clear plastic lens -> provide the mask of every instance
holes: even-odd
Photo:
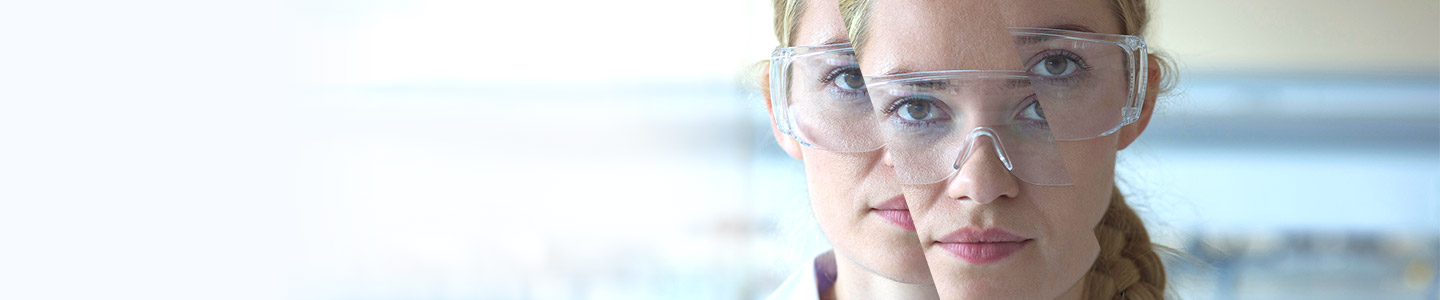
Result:
[[[969,70],[922,72],[867,78],[873,105],[882,109],[878,127],[884,136],[901,182],[911,184],[936,183],[952,176],[971,159],[996,159],[1019,179],[1039,185],[1067,185],[1073,183],[1066,170],[1057,143],[1090,139],[1111,134],[1123,126],[1137,119],[1144,93],[1145,47],[1139,37],[1032,28],[1012,28],[1011,32],[1024,69],[1009,71],[973,71]],[[994,155],[973,155],[983,151]]]
[[[1082,140],[1110,134],[1133,118],[1126,115],[1132,110],[1121,109],[1127,107],[1138,107],[1141,101],[1135,96],[1143,94],[1143,82],[1136,82],[1137,72],[1144,70],[1144,48],[1142,42],[1137,49],[1126,46],[1135,37],[1028,28],[1030,29],[1012,29],[1021,60],[1027,63],[1027,72],[1033,80],[1033,87],[1043,107],[1056,113],[1050,118],[1056,140]],[[1137,64],[1136,54],[1142,58]]]
[[[998,159],[1018,177],[1026,181],[1043,184],[1065,184],[1069,182],[1064,168],[1052,168],[1059,164],[1060,155],[1054,146],[1049,124],[1039,116],[1039,104],[1031,87],[1031,79],[1023,72],[998,71],[960,72],[937,72],[872,84],[871,88],[880,106],[892,108],[882,111],[887,118],[881,127],[889,142],[890,153],[901,182],[916,184],[937,182],[948,177],[971,159]],[[915,107],[925,107],[925,118],[915,117]],[[993,155],[972,155],[978,151],[992,151]]]
[[[863,77],[853,51],[848,44],[822,46],[782,48],[772,57],[772,97],[777,123],[782,130],[807,146],[829,151],[846,152],[873,151],[883,146],[884,142],[876,128],[874,110],[869,100]]]

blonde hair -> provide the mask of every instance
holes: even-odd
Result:
[[[1109,205],[1100,223],[1093,229],[1101,250],[1085,279],[1084,299],[1163,299],[1166,282],[1166,275],[1163,264],[1139,216],[1126,202],[1118,188],[1113,188]]]
[[[871,0],[838,0],[840,8],[842,20],[846,28],[848,37],[851,41],[853,48],[858,50],[865,44],[868,28],[870,14],[868,12]]]
[[[799,19],[803,11],[804,4],[802,0],[773,0],[774,18],[773,28],[778,44],[782,47],[790,47],[795,46],[796,33],[799,26]],[[768,74],[769,60],[762,60],[749,66],[744,75],[743,81],[745,86],[762,93],[762,97],[768,97],[770,91]]]
[[[774,29],[776,37],[781,47],[789,47],[794,46],[797,31],[804,4],[801,0],[773,0],[774,16]]]
[[[1100,222],[1094,229],[1101,251],[1084,279],[1084,299],[1163,299],[1166,283],[1166,275],[1163,264],[1156,250],[1159,246],[1153,245],[1141,219],[1129,205],[1117,187],[1112,187],[1112,195],[1107,209]],[[857,51],[865,46],[870,15],[868,11],[872,0],[839,0],[842,19],[847,27],[847,33]],[[1150,17],[1145,0],[1114,0],[1111,4],[1111,10],[1122,24],[1122,34],[1144,36]],[[1147,89],[1147,98],[1156,97],[1172,90],[1174,86],[1175,67],[1166,54],[1153,50],[1148,54],[1155,60],[1159,75],[1148,79],[1155,82],[1155,88]]]
[[[848,36],[857,52],[867,43],[867,34],[870,15],[868,11],[872,0],[839,0],[842,19],[846,26]],[[1149,13],[1145,0],[1116,0],[1111,3],[1110,9],[1121,22],[1123,29],[1121,34],[1141,36],[1143,37],[1149,21]],[[1171,92],[1175,85],[1175,77],[1176,69],[1168,54],[1162,51],[1151,49],[1148,55],[1156,61],[1155,67],[1160,69],[1160,76],[1151,80],[1156,82],[1156,88],[1147,89],[1147,97],[1154,97]],[[777,3],[784,0],[776,0]]]

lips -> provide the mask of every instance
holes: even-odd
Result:
[[[897,195],[891,199],[872,208],[871,211],[878,215],[887,221],[908,231],[916,231],[914,223],[903,195]]]
[[[1033,242],[1033,239],[1029,239],[1001,229],[995,228],[982,230],[974,227],[966,227],[951,233],[936,241],[936,245],[955,256],[973,264],[988,264],[1000,261]]]

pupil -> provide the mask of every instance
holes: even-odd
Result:
[[[918,120],[923,118],[928,115],[928,111],[929,107],[925,105],[909,104],[906,109],[909,115],[913,118]]]
[[[863,86],[863,78],[854,74],[850,73],[842,74],[842,80],[845,84],[846,88],[857,89]]]
[[[1045,63],[1047,71],[1051,74],[1059,74],[1062,72],[1064,72],[1067,66],[1067,62],[1064,58],[1060,57],[1052,57],[1047,59]]]

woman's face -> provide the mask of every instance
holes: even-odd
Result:
[[[834,246],[841,259],[846,259],[878,275],[900,282],[916,284],[931,284],[930,276],[902,195],[892,167],[883,163],[883,150],[852,153],[831,152],[802,146],[777,131],[775,136],[791,155],[803,160],[813,209],[822,231]],[[849,42],[835,1],[805,1],[805,7],[799,20],[795,44],[806,46]],[[840,64],[835,67],[847,68],[858,77],[858,68],[852,63],[848,66]]]
[[[1125,147],[1140,131],[1132,128],[1113,134],[1080,141],[1055,142],[1073,186],[1044,186],[1027,183],[1008,172],[991,146],[980,146],[954,176],[934,184],[901,185],[917,227],[919,241],[940,294],[946,297],[996,299],[1045,299],[1078,297],[1084,286],[1079,284],[1100,251],[1093,230],[1103,215],[1111,195],[1116,151]],[[873,1],[865,48],[859,49],[861,68],[869,76],[910,72],[949,70],[1025,70],[1023,63],[1029,57],[1020,57],[1006,27],[1038,27],[1120,34],[1122,26],[1103,0],[1059,1],[1032,0],[1014,1],[967,0],[963,1]],[[977,238],[1021,241],[1001,245],[972,242]],[[890,106],[872,94],[875,108]],[[977,143],[994,143],[993,139]]]

